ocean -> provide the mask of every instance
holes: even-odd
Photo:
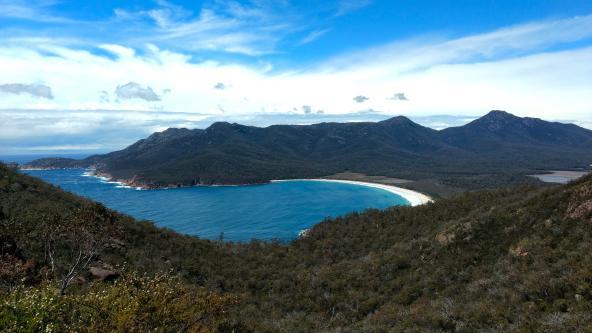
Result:
[[[299,233],[329,217],[334,217],[371,208],[384,208],[395,205],[408,205],[409,203],[402,197],[381,189],[349,184],[327,182],[303,181],[280,182],[260,185],[195,187],[151,190],[140,190],[124,187],[119,184],[107,182],[96,177],[88,176],[84,170],[31,170],[24,172],[49,182],[66,190],[102,203],[108,207],[142,220],[151,220],[161,227],[167,227],[184,234],[194,235],[208,239],[220,239],[243,242],[251,239],[289,241],[298,237]]]

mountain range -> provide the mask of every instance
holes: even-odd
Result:
[[[141,140],[122,150],[102,155],[95,155],[82,160],[57,158],[35,160],[24,167],[34,168],[94,168],[97,173],[138,186],[159,187],[199,185],[264,183],[274,179],[307,178],[321,177],[343,172],[352,172],[410,179],[444,179],[486,174],[502,174],[523,175],[538,170],[587,168],[592,162],[592,131],[570,124],[550,122],[535,118],[522,118],[503,111],[496,110],[463,126],[436,130],[422,126],[402,116],[378,122],[338,123],[324,123],[309,125],[276,125],[263,128],[224,122],[218,122],[205,129],[170,128]]]

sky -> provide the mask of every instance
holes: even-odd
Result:
[[[376,121],[402,114],[424,125],[437,129],[461,125],[496,108],[518,115],[574,123],[592,129],[592,1],[586,0],[355,0],[264,0],[236,1],[144,0],[118,1],[0,0],[0,154],[105,152],[120,149],[153,132],[172,127],[203,128],[218,120],[261,126],[276,124],[307,124],[328,121]]]

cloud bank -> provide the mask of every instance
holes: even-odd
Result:
[[[45,147],[49,141],[64,147],[63,138],[117,148],[154,131],[171,127],[203,127],[215,119],[234,121],[254,119],[262,124],[265,117],[280,122],[311,122],[332,119],[343,121],[375,120],[402,114],[412,118],[443,114],[470,117],[483,114],[492,109],[501,109],[523,116],[539,117],[551,120],[573,119],[582,124],[591,124],[592,58],[592,15],[572,18],[529,23],[475,35],[447,39],[428,37],[415,38],[318,61],[301,68],[278,69],[264,61],[250,63],[213,60],[193,57],[185,51],[149,44],[134,46],[127,44],[101,43],[91,50],[59,40],[36,39],[35,43],[0,38],[0,72],[7,83],[0,85],[0,146],[8,147],[24,141]],[[121,20],[158,20],[162,30],[171,33],[170,38],[189,38],[185,29],[198,29],[171,7],[170,12],[136,13],[119,13],[132,16]],[[232,9],[235,16],[249,17],[253,20],[263,20],[266,12],[252,11],[240,6]],[[232,24],[211,16],[208,24]],[[106,133],[117,132],[117,138],[105,138]],[[13,82],[41,82],[45,84],[30,84]],[[443,123],[433,122],[435,127],[441,127]],[[226,89],[230,81],[233,89]]]

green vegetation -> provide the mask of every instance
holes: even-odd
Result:
[[[567,169],[588,167],[592,162],[592,131],[573,125],[554,123],[532,118],[520,118],[501,111],[492,111],[487,115],[464,126],[437,131],[417,124],[404,117],[398,117],[375,123],[326,123],[302,126],[280,125],[262,128],[225,123],[215,123],[205,130],[171,129],[154,134],[120,151],[90,157],[80,161],[68,159],[43,159],[32,162],[30,167],[94,167],[101,172],[128,183],[150,187],[225,184],[262,183],[273,179],[314,178],[349,172],[415,180],[414,188],[428,190],[430,194],[445,197],[464,189],[485,189],[536,182],[525,175],[537,170]]]
[[[372,210],[322,222],[314,227],[307,236],[288,244],[254,241],[244,244],[207,241],[157,228],[148,222],[139,222],[27,176],[0,167],[0,208],[2,260],[0,264],[1,295],[0,330],[36,330],[52,327],[57,331],[148,330],[178,331],[189,326],[191,330],[276,332],[297,331],[433,331],[484,332],[587,331],[592,325],[592,175],[560,188],[524,187],[466,194],[418,207],[394,207],[383,211]],[[120,277],[111,282],[93,276],[85,267],[60,296],[60,287],[79,253],[92,254],[89,266],[122,273]],[[48,243],[53,251],[55,269],[48,253]]]
[[[221,326],[228,307],[233,305],[236,301],[234,297],[211,292],[191,286],[168,274],[158,274],[150,277],[128,274],[112,283],[92,282],[72,293],[60,296],[56,287],[49,282],[33,287],[18,287],[3,295],[4,301],[0,306],[0,330],[7,332],[31,332],[100,331],[139,332],[156,331],[179,332],[183,331],[206,332]]]

